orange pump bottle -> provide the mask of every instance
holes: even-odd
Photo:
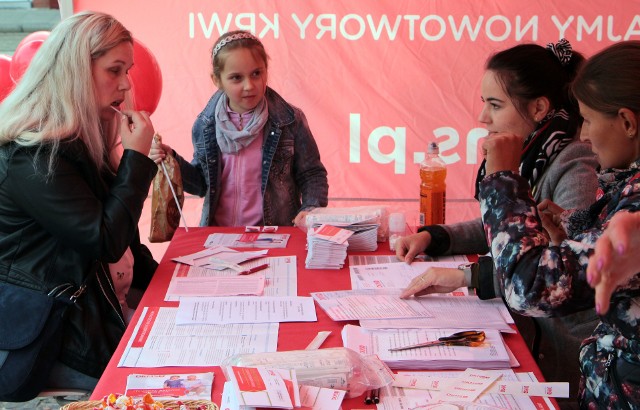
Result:
[[[429,143],[426,159],[420,165],[420,176],[421,180],[420,193],[420,224],[424,225],[445,224],[446,195],[446,186],[445,182],[446,176],[446,165],[439,155],[439,148],[436,142]]]

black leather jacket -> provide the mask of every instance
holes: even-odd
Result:
[[[69,311],[65,319],[64,346],[60,360],[69,366],[92,377],[99,377],[110,359],[125,329],[125,324],[106,264],[118,261],[129,246],[134,256],[134,272],[133,287],[145,289],[157,266],[147,248],[140,244],[137,225],[157,167],[149,158],[135,151],[125,150],[117,173],[99,171],[88,155],[84,143],[77,139],[61,142],[54,171],[47,177],[47,146],[25,148],[12,143],[0,147],[0,280],[36,290],[47,292],[61,284],[86,285],[86,291]]]

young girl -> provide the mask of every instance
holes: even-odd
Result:
[[[192,131],[194,158],[190,164],[174,152],[180,166],[185,191],[205,198],[201,221],[201,226],[286,225],[302,225],[307,211],[327,205],[328,190],[327,173],[320,159],[318,148],[302,111],[288,103],[267,85],[268,57],[262,43],[253,35],[244,31],[232,31],[221,36],[214,45],[212,51],[213,74],[212,79],[218,89],[195,121]],[[171,150],[170,146],[154,144],[149,156],[158,163]]]
[[[508,304],[513,309],[526,315],[541,316],[563,315],[593,307],[594,297],[586,276],[588,258],[596,242],[615,213],[622,211],[637,211],[640,207],[640,41],[618,43],[603,50],[589,59],[578,73],[572,87],[584,120],[580,139],[590,143],[601,167],[599,174],[600,189],[597,201],[584,210],[562,213],[557,212],[555,207],[547,207],[544,211],[552,213],[546,221],[561,220],[564,234],[563,240],[556,227],[542,223],[527,181],[517,172],[519,141],[504,135],[490,136],[483,144],[487,167],[487,175],[480,185],[479,195],[483,222]],[[580,354],[582,378],[579,396],[581,408],[640,408],[640,312],[640,279],[636,277],[614,293],[607,314],[600,316],[601,322],[590,336],[582,343]],[[603,313],[602,306],[596,305],[596,311]],[[551,245],[549,235],[556,244]]]

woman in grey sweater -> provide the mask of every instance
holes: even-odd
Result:
[[[551,44],[546,47],[530,44],[519,45],[493,55],[487,62],[481,88],[484,106],[478,120],[485,124],[490,134],[512,134],[522,138],[523,147],[520,163],[520,174],[530,182],[536,203],[549,199],[567,209],[584,207],[594,201],[597,184],[596,169],[597,163],[588,145],[577,140],[580,119],[576,105],[568,98],[567,87],[583,59],[581,55],[572,51],[565,39],[557,44]],[[514,316],[518,327],[527,341],[547,381],[569,381],[573,392],[577,391],[579,376],[577,355],[580,342],[593,331],[598,322],[593,310],[559,318],[529,318]],[[396,247],[397,257],[409,264],[418,253],[424,252],[430,255],[463,254],[485,254],[489,252],[481,218],[454,224],[421,227],[418,233],[399,240]],[[482,256],[478,263],[456,269],[432,268],[415,278],[403,292],[402,297],[418,296],[436,292],[447,292],[462,286],[473,286],[481,298],[486,299],[501,296],[500,290],[495,279],[493,261],[489,256]],[[478,173],[477,183],[484,178],[484,162]]]

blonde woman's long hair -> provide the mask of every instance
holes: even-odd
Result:
[[[60,140],[67,138],[79,138],[84,142],[91,158],[100,169],[113,165],[111,155],[118,142],[116,118],[108,123],[101,122],[92,72],[92,62],[122,42],[133,42],[131,33],[112,16],[97,12],[81,12],[64,20],[55,27],[33,58],[28,68],[14,90],[0,105],[0,146],[14,141],[22,146],[51,146],[47,151],[48,158],[48,172],[52,172]]]

